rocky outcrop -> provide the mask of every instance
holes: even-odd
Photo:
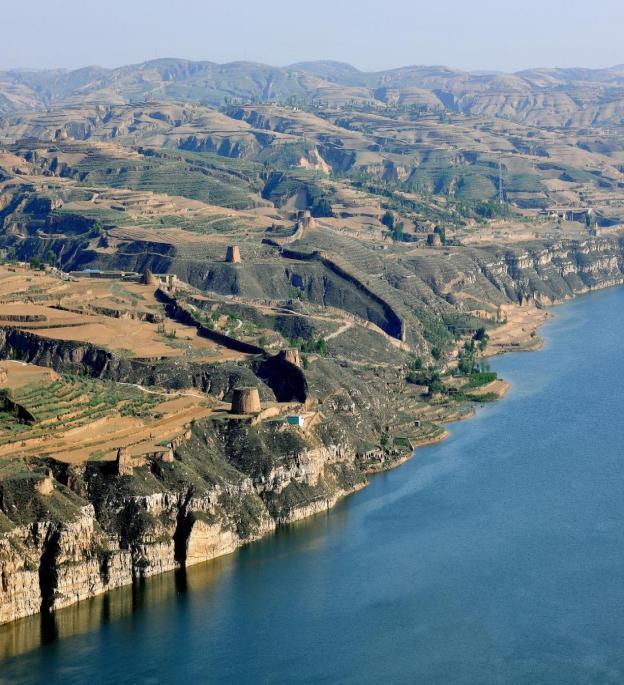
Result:
[[[379,294],[373,291],[355,271],[354,267],[350,267],[337,257],[324,251],[303,252],[289,248],[281,250],[282,256],[289,259],[318,261],[329,271],[351,286],[379,309],[383,314],[379,317],[373,317],[370,304],[365,308],[366,318],[377,325],[389,335],[405,342],[406,336],[406,328],[402,313],[397,311],[397,307],[390,303]]]
[[[499,291],[514,301],[522,303],[533,300],[544,303],[555,303],[588,291],[624,283],[624,242],[619,239],[590,238],[583,241],[564,241],[547,244],[540,243],[528,244],[521,247],[509,248],[504,251],[491,250],[487,256],[482,253],[476,256],[482,275]]]
[[[260,347],[253,345],[216,331],[204,325],[197,319],[193,310],[188,304],[179,301],[172,295],[160,287],[156,293],[157,298],[164,304],[168,316],[186,325],[193,326],[198,330],[199,335],[210,339],[224,347],[247,354],[264,354],[264,350]]]
[[[227,554],[283,525],[331,507],[339,498],[363,486],[366,480],[350,444],[319,446],[302,437],[297,430],[285,426],[255,427],[233,420],[226,425],[198,424],[176,447],[173,461],[145,460],[126,468],[130,458],[122,454],[116,464],[89,464],[80,468],[51,462],[49,473],[28,472],[0,479],[0,624],[40,611],[57,609],[139,579]]]
[[[148,576],[225,554],[281,526],[332,507],[339,498],[366,485],[366,473],[392,467],[407,456],[395,447],[383,448],[373,425],[387,399],[386,390],[357,386],[357,377],[349,374],[344,390],[314,387],[327,419],[310,434],[278,422],[252,424],[239,419],[200,422],[167,452],[167,458],[150,454],[137,461],[121,453],[118,463],[92,463],[79,467],[46,462],[51,474],[34,462],[11,466],[12,471],[0,474],[0,623],[43,610],[49,611]],[[623,249],[619,240],[590,239],[573,243],[527,244],[511,248],[467,248],[443,274],[431,273],[428,287],[441,299],[451,286],[490,306],[509,301],[557,302],[584,291],[623,282]],[[50,367],[59,363],[82,364],[91,358],[92,366],[108,373],[136,373],[135,367],[115,367],[116,361],[87,346],[60,348],[38,347],[37,336],[3,328],[0,332],[0,354],[23,352],[25,360],[41,360],[43,354]],[[284,355],[258,361],[254,383],[268,371],[262,364],[279,364],[279,374],[269,368],[270,375],[297,379],[301,370]],[[229,380],[216,378],[217,370],[206,369],[206,386],[215,391],[234,387]],[[320,359],[318,377],[326,383],[341,371],[336,365],[329,374]],[[355,440],[363,440],[370,446],[360,453]],[[248,385],[239,377],[236,385]]]
[[[252,362],[248,366],[232,363],[222,363],[208,364],[166,359],[125,358],[89,343],[58,340],[44,337],[21,329],[0,326],[0,357],[18,360],[52,368],[57,371],[84,374],[97,378],[106,378],[118,381],[176,389],[194,387],[221,399],[237,385],[253,385],[259,383],[259,377],[254,373]],[[260,383],[261,392],[266,400],[274,398],[272,391],[265,383]]]

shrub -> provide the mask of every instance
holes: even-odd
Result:
[[[393,212],[389,210],[387,210],[381,219],[381,223],[389,229],[391,230],[394,228],[395,218]]]
[[[311,216],[320,218],[324,217],[332,217],[334,216],[332,207],[328,199],[322,196],[313,206],[311,209]]]
[[[472,388],[476,388],[481,387],[490,383],[497,379],[497,372],[479,371],[471,374],[469,380],[469,386]]]
[[[397,222],[392,230],[392,237],[395,242],[401,242],[404,236],[403,232],[404,228],[404,222]]]

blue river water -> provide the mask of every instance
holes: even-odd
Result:
[[[57,613],[52,619],[30,618],[0,629],[0,683],[87,683],[413,683],[453,685],[624,683],[624,288],[588,295],[554,310],[556,315],[543,329],[545,349],[495,359],[493,367],[514,386],[505,400],[482,408],[475,419],[450,426],[451,437],[443,443],[419,450],[415,458],[396,470],[372,478],[369,487],[340,503],[333,511],[284,530],[233,555],[181,572],[152,579],[140,587],[122,589]]]

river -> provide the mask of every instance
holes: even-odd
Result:
[[[330,512],[286,529],[231,556],[178,573],[151,579],[139,587],[122,589],[62,611],[48,621],[34,617],[0,628],[0,683],[87,683],[418,683],[438,685],[624,683],[624,288],[589,295],[555,309],[556,316],[541,330],[547,342],[540,352],[514,354],[494,360],[493,367],[514,385],[505,400],[481,409],[475,419],[450,426],[451,436],[446,442],[419,450],[416,457],[398,469],[372,478],[368,488],[346,499]]]

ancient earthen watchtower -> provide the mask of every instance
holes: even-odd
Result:
[[[304,229],[313,228],[315,224],[313,219],[309,210],[298,210],[296,217],[297,225]]]
[[[238,245],[228,246],[226,253],[226,261],[230,263],[241,263],[240,249]]]
[[[123,447],[118,447],[115,464],[115,469],[118,475],[123,476],[131,476],[133,473],[133,467],[132,460],[128,453],[127,448]]]
[[[168,288],[170,294],[175,294],[177,289],[178,284],[178,280],[176,274],[168,274],[166,278],[167,279],[166,283],[166,287]]]
[[[440,236],[436,233],[431,233],[427,235],[427,244],[432,247],[437,247],[441,246],[441,240]]]
[[[285,360],[299,367],[301,366],[301,361],[300,352],[298,348],[291,348],[284,351],[284,356]]]
[[[242,414],[259,413],[261,410],[260,398],[258,389],[254,387],[243,387],[234,389],[233,393],[232,402],[231,413],[236,414]]]
[[[54,481],[52,472],[50,469],[46,469],[45,473],[44,478],[38,481],[35,485],[35,489],[39,494],[44,496],[48,496],[52,494],[54,490]]]
[[[143,272],[141,282],[146,285],[150,285],[153,286],[157,284],[157,281],[150,269],[146,268]]]

